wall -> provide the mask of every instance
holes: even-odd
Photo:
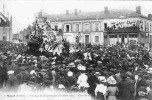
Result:
[[[0,40],[3,40],[3,36],[6,36],[6,41],[11,41],[13,39],[11,38],[12,36],[11,37],[12,33],[10,29],[10,27],[0,27]]]
[[[94,44],[99,44],[103,45],[104,43],[104,39],[103,32],[92,32],[91,35],[91,43]],[[96,43],[95,40],[95,36],[99,36],[99,43]]]
[[[122,19],[118,18],[120,19],[112,19],[96,20],[91,20],[75,21],[58,22],[52,22],[51,24],[54,29],[55,24],[56,25],[58,25],[58,28],[62,28],[62,29],[64,33],[64,37],[66,37],[69,41],[73,43],[74,42],[76,41],[75,38],[78,32],[76,30],[76,24],[79,24],[79,32],[81,32],[81,37],[82,35],[80,42],[84,43],[85,41],[85,35],[90,35],[90,42],[93,44],[98,44],[96,43],[95,42],[95,36],[99,36],[99,40],[100,44],[104,44],[104,33],[103,35],[104,29],[104,23],[108,23],[107,24],[108,27],[112,27],[114,24],[121,27],[129,27],[134,25],[135,23],[135,26],[139,27],[141,31],[145,31],[150,32],[152,31],[152,21],[146,19],[140,18],[128,18]],[[64,32],[64,26],[65,24],[69,24],[73,25],[71,27],[72,30],[69,32],[68,33]],[[87,23],[91,24],[90,25],[90,29],[88,30],[90,30],[87,34],[84,32],[86,22]],[[95,23],[99,23],[99,31],[96,31],[95,28]],[[147,39],[148,38],[141,38],[142,43],[144,41],[147,43],[148,40]],[[117,36],[115,39],[109,41],[111,41],[111,42],[117,40]],[[120,42],[121,42],[121,38],[118,38]],[[127,38],[125,38],[125,43],[127,40]],[[133,38],[129,38],[130,41]],[[135,40],[137,41],[137,37]],[[146,39],[145,41],[144,39],[145,39]],[[108,41],[110,40],[106,40]]]
[[[2,40],[3,32],[3,27],[0,27],[0,40]]]
[[[74,43],[75,41],[75,37],[73,33],[64,33],[64,36],[63,37],[67,39],[70,43]]]

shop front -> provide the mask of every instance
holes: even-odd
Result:
[[[105,31],[104,33],[104,37],[107,37],[104,39],[107,46],[109,44],[114,44],[114,45],[118,43],[116,42],[123,43],[129,43],[133,41],[136,43],[142,42],[141,41],[143,37],[142,34],[143,36],[142,32],[140,32],[138,28],[134,27],[135,28],[131,27],[133,28],[121,28],[116,30],[110,29]]]

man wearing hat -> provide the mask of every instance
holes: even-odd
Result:
[[[67,79],[69,83],[70,87],[70,88],[76,84],[76,80],[75,76],[74,76],[72,71],[68,71],[67,76],[68,76]]]
[[[119,92],[120,90],[119,95],[120,99],[125,100],[132,100],[133,98],[132,96],[133,94],[132,84],[131,86],[130,83],[126,80],[127,76],[126,73],[123,73],[121,76],[122,80],[118,83]]]
[[[132,81],[133,75],[129,70],[128,72],[126,72],[127,77],[126,80],[129,84],[130,88],[131,96],[133,96],[129,99],[133,100],[134,98],[133,93],[134,95],[135,89],[135,81],[133,79]]]
[[[0,90],[2,88],[4,83],[6,83],[7,77],[8,79],[7,75],[7,71],[6,67],[4,67],[2,62],[0,62]]]
[[[88,82],[86,81],[88,81],[88,77],[85,72],[86,71],[86,67],[82,65],[80,65],[79,67],[78,65],[78,69],[79,69],[81,73],[79,77],[78,75],[77,85],[78,83],[79,87],[78,85],[79,89],[84,90],[86,90],[89,86]]]
[[[69,81],[64,77],[63,73],[60,73],[60,78],[56,80],[55,85],[56,88],[59,88],[59,85],[62,85],[66,88],[64,89],[69,89],[70,87]]]
[[[23,83],[20,84],[18,88],[18,91],[24,93],[29,92],[27,93],[32,92],[32,88],[28,85],[29,77],[30,76],[23,76],[22,81]]]
[[[18,79],[14,76],[14,70],[11,70],[7,72],[9,77],[9,79],[7,81],[6,85],[6,89],[9,91],[16,91],[19,85]]]
[[[88,81],[87,81],[90,87],[88,89],[88,94],[92,96],[93,97],[95,97],[95,95],[94,91],[96,87],[96,84],[99,83],[98,78],[98,76],[101,74],[98,72],[94,72],[93,69],[94,68],[90,69],[91,71],[89,73],[88,77]]]
[[[138,78],[136,83],[137,85],[136,89],[137,91],[140,87],[144,87],[147,88],[149,85],[144,77],[143,78],[144,74],[141,72],[138,73]]]
[[[26,70],[27,68],[23,66],[24,67],[20,67],[20,71],[16,76],[17,80],[18,78],[19,84],[21,84],[23,83],[23,77],[27,77],[30,76],[29,72]]]

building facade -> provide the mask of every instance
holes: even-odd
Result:
[[[0,0],[0,40],[7,41],[12,41],[12,18],[9,14],[7,7],[7,0]]]
[[[140,6],[136,7],[136,11],[126,10],[128,9],[118,10],[109,10],[107,6],[106,8],[105,6],[104,11],[92,12],[84,12],[78,11],[76,8],[74,13],[69,13],[68,9],[65,14],[52,15],[48,15],[47,17],[51,22],[51,26],[56,29],[62,29],[64,33],[64,38],[66,38],[69,42],[74,43],[76,42],[76,36],[81,34],[80,38],[81,36],[80,42],[82,43],[89,44],[87,43],[96,44],[106,45],[111,44],[116,44],[117,42],[124,43],[132,42],[139,43],[147,44],[151,43],[150,36],[152,32],[152,15],[150,14],[147,16],[142,15],[141,12],[141,8]]]
[[[12,21],[7,18],[1,13],[0,14],[0,40],[7,41],[12,41]]]

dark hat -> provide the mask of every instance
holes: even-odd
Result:
[[[141,72],[136,73],[139,75],[137,76],[143,76],[143,73]]]
[[[62,61],[63,64],[67,64],[66,63],[65,59],[64,61]]]
[[[133,76],[131,72],[128,71],[127,73],[126,71],[126,75],[130,77],[132,77]]]
[[[20,70],[24,71],[26,68],[23,66],[19,68]]]
[[[122,72],[121,77],[123,80],[127,78],[127,76],[124,72],[123,74]]]
[[[136,91],[140,92],[138,91],[142,91],[146,93],[147,93],[147,91],[145,87],[141,87]]]
[[[93,70],[93,67],[89,67],[88,70]]]
[[[102,66],[102,69],[107,69],[107,67],[106,66]]]
[[[61,64],[61,60],[60,62],[58,59],[57,64]]]
[[[134,66],[138,66],[138,63],[134,63]]]

